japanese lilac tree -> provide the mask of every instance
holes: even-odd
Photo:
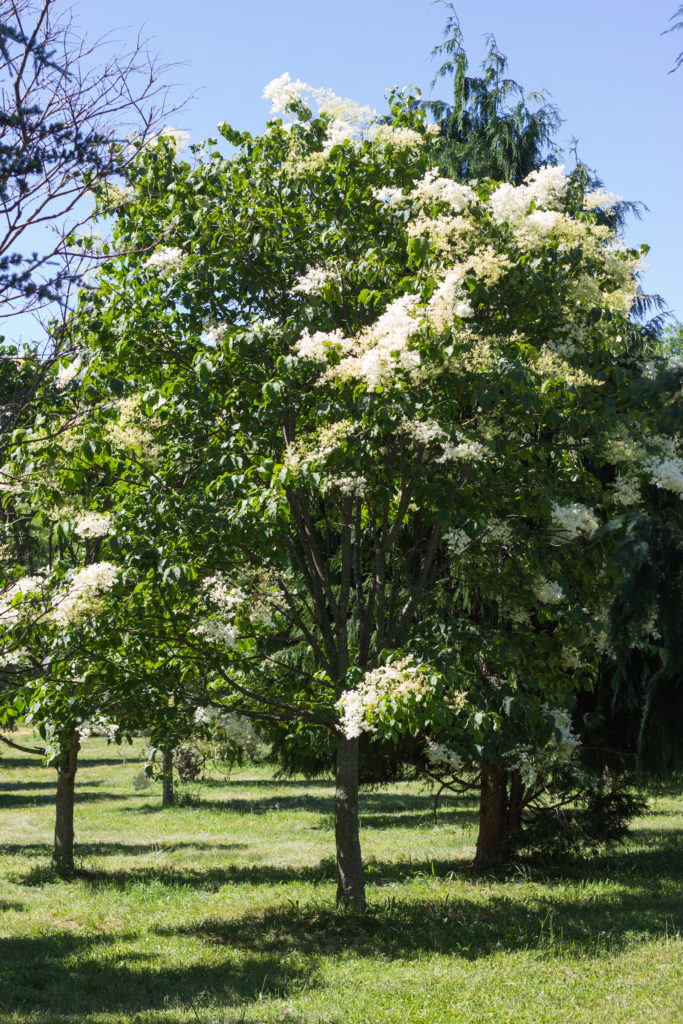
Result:
[[[77,328],[88,364],[77,466],[117,466],[106,478],[118,525],[109,555],[129,582],[130,601],[119,602],[116,660],[126,667],[121,690],[139,675],[140,654],[175,672],[185,689],[178,699],[220,704],[251,718],[329,729],[336,747],[336,830],[338,901],[363,905],[365,898],[357,812],[359,735],[366,730],[426,750],[433,763],[474,771],[482,788],[478,866],[487,867],[501,847],[505,816],[514,821],[524,775],[531,786],[539,751],[572,748],[565,709],[573,691],[590,683],[603,646],[608,603],[616,581],[608,560],[611,531],[599,528],[619,507],[637,500],[634,479],[675,490],[682,475],[672,439],[646,434],[647,415],[620,400],[626,383],[638,373],[629,314],[637,291],[638,252],[624,249],[597,212],[610,201],[551,167],[532,172],[519,186],[487,180],[463,184],[439,177],[434,135],[412,97],[392,96],[392,123],[378,124],[371,112],[284,76],[267,87],[276,110],[297,116],[291,125],[274,119],[260,138],[220,127],[236,152],[226,159],[214,142],[194,149],[194,161],[181,161],[170,143],[142,153],[129,175],[127,202],[118,205],[113,230],[116,251],[128,253],[101,269],[97,290],[84,298]],[[134,444],[112,440],[112,428],[128,417],[138,432]],[[148,254],[161,230],[164,244]]]

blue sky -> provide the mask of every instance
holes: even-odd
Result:
[[[683,319],[683,279],[680,256],[683,233],[683,204],[681,200],[683,70],[667,75],[683,45],[683,32],[661,36],[680,0],[459,0],[456,5],[473,71],[485,54],[484,34],[491,31],[509,60],[509,73],[527,90],[546,88],[565,120],[557,138],[565,147],[576,136],[580,157],[600,174],[608,190],[647,204],[650,212],[628,229],[627,238],[632,245],[647,242],[651,247],[644,289],[661,293],[677,316]],[[429,51],[442,38],[446,9],[423,0],[295,0],[119,0],[114,4],[81,0],[77,16],[81,27],[91,37],[108,32],[123,44],[132,42],[140,27],[163,61],[178,64],[171,73],[178,97],[195,94],[184,110],[173,118],[175,126],[189,130],[194,141],[214,133],[216,123],[222,120],[258,132],[267,120],[270,105],[260,97],[265,83],[285,72],[382,110],[386,86],[415,84],[428,96],[435,65]]]

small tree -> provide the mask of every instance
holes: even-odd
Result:
[[[79,336],[97,343],[81,393],[112,396],[79,425],[79,463],[107,468],[121,526],[111,550],[130,582],[116,653],[130,681],[143,644],[158,663],[176,666],[189,694],[207,686],[214,699],[248,717],[330,729],[337,756],[336,836],[339,902],[364,903],[357,811],[359,733],[376,730],[399,743],[411,736],[477,768],[483,793],[478,867],[490,865],[500,848],[502,814],[518,803],[520,775],[536,751],[561,738],[566,707],[577,687],[591,683],[604,641],[606,611],[615,581],[607,561],[613,533],[599,529],[622,503],[637,501],[614,467],[675,491],[678,477],[662,471],[667,438],[646,436],[647,413],[621,401],[625,383],[643,371],[631,351],[639,253],[615,247],[614,229],[600,213],[611,201],[553,167],[534,172],[518,186],[490,181],[464,186],[437,174],[438,139],[426,129],[414,97],[392,99],[393,124],[373,124],[367,111],[282,77],[266,93],[299,117],[289,128],[274,120],[261,138],[220,128],[237,152],[226,160],[214,145],[183,162],[170,143],[142,154],[129,173],[130,202],[116,214],[114,244],[127,255],[107,266],[80,313]],[[140,254],[162,227],[165,243],[150,256]],[[58,439],[45,455],[63,465]],[[306,103],[324,106],[316,119]]]

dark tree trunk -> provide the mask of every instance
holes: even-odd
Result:
[[[337,905],[352,905],[363,908],[366,904],[364,876],[359,837],[358,802],[359,770],[359,738],[350,739],[340,736],[337,742],[336,788],[335,801],[335,824],[337,867]]]
[[[165,747],[162,751],[162,807],[169,807],[174,805],[173,772],[173,751]]]
[[[488,871],[501,857],[503,840],[505,835],[507,810],[506,772],[489,763],[483,763],[481,774],[479,821],[479,831],[475,858],[472,866],[477,871]]]
[[[76,732],[69,747],[60,757],[56,763],[57,775],[56,810],[54,840],[52,859],[53,866],[57,871],[68,872],[73,871],[74,865],[73,856],[74,834],[74,790],[78,753],[80,746],[78,733]]]
[[[524,789],[520,769],[515,769],[510,772],[510,784],[506,828],[506,832],[511,835],[521,830]]]

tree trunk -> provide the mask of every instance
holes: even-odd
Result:
[[[520,769],[515,769],[510,772],[510,784],[506,828],[506,833],[511,834],[521,829],[523,804],[524,789]]]
[[[74,834],[74,788],[78,754],[80,746],[78,733],[75,733],[69,748],[62,754],[56,763],[57,775],[56,810],[54,840],[52,863],[55,869],[62,872],[73,872],[74,865],[73,856]]]
[[[507,810],[506,772],[489,763],[482,764],[480,795],[479,828],[475,858],[472,866],[477,871],[488,871],[500,858],[505,834]]]
[[[173,774],[173,751],[165,747],[162,751],[162,807],[169,807],[174,805]]]
[[[337,904],[364,908],[366,904],[364,876],[359,837],[358,802],[359,770],[359,740],[339,736],[337,742],[336,788],[335,799],[335,826],[337,867]]]

